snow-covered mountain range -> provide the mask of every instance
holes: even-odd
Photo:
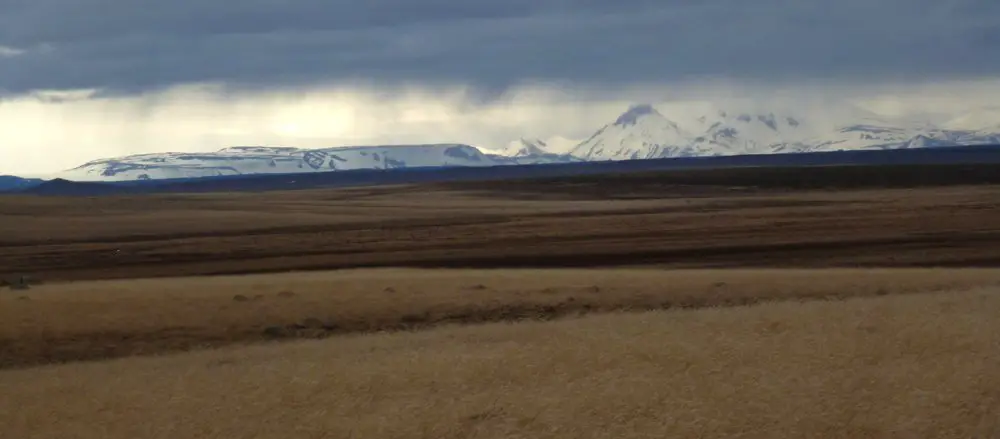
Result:
[[[112,181],[181,178],[247,174],[321,172],[360,169],[386,169],[424,167],[489,166],[684,157],[807,152],[865,149],[888,149],[987,144],[1000,144],[1000,110],[965,114],[939,126],[923,123],[887,121],[867,114],[860,114],[845,124],[827,125],[796,114],[711,108],[696,114],[685,114],[677,120],[664,115],[650,104],[635,105],[585,139],[570,143],[563,137],[551,142],[524,137],[498,149],[483,149],[463,144],[395,145],[387,146],[352,146],[318,149],[240,146],[207,153],[156,153],[97,160],[52,176],[77,181]]]
[[[700,116],[684,126],[666,117],[650,105],[635,105],[613,122],[601,128],[589,138],[578,145],[569,153],[584,160],[621,160],[678,157],[784,153],[871,149],[888,149],[985,144],[1000,144],[1000,119],[994,129],[965,130],[937,128],[929,125],[895,126],[876,119],[862,118],[849,125],[823,127],[795,115],[768,113],[733,112],[718,110]]]
[[[572,159],[543,154],[514,157],[487,154],[472,146],[460,144],[428,144],[424,145],[356,146],[315,149],[305,149],[286,147],[239,146],[208,153],[156,153],[97,160],[58,174],[59,178],[77,181],[114,181],[189,178],[249,174],[278,174],[334,171],[364,169],[388,169],[422,167],[489,166],[543,162],[567,161]]]

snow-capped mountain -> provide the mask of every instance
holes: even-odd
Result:
[[[993,131],[985,130],[950,130],[928,127],[916,129],[863,124],[841,127],[836,134],[831,136],[831,140],[828,144],[828,148],[845,149],[891,149],[953,146],[983,144],[1000,144],[1000,130]]]
[[[521,138],[495,150],[482,149],[464,144],[443,144],[376,146],[349,146],[321,149],[239,146],[208,153],[156,153],[97,160],[50,177],[79,181],[149,180],[250,174],[324,172],[343,170],[516,165],[702,156],[814,152],[842,150],[916,148],[1000,143],[1000,110],[965,114],[939,126],[922,122],[886,120],[861,110],[851,110],[842,124],[811,120],[809,116],[778,111],[749,111],[709,106],[696,110],[663,114],[650,103],[633,106],[585,140],[576,143],[558,135],[547,139]]]
[[[698,118],[700,125],[697,136],[691,139],[691,149],[698,155],[727,155],[809,151],[815,149],[809,147],[811,130],[804,126],[804,122],[795,116],[776,114],[772,112],[762,113],[733,112],[720,110]]]
[[[511,164],[530,164],[561,163],[580,162],[584,160],[570,154],[555,152],[561,149],[567,149],[563,146],[553,146],[544,140],[538,139],[520,138],[497,150],[487,150],[485,151],[488,156],[496,160]]]
[[[496,152],[500,155],[507,157],[525,157],[548,154],[548,146],[545,141],[538,139],[521,138],[510,143]]]
[[[211,153],[167,153],[145,154],[93,161],[54,176],[75,181],[113,181],[185,178],[249,174],[322,172],[361,169],[387,169],[424,167],[491,166],[552,161],[560,161],[559,157],[532,156],[506,157],[486,154],[472,146],[460,144],[431,144],[427,145],[353,146],[318,149],[305,149],[285,147],[262,147],[244,146],[227,148]]]
[[[599,129],[590,137],[574,147],[570,154],[588,161],[646,159],[679,157],[810,152],[861,149],[892,149],[986,144],[1000,144],[1000,119],[995,128],[975,129],[945,129],[926,124],[903,124],[896,126],[884,121],[867,117],[859,117],[855,123],[837,126],[824,126],[810,123],[807,118],[772,112],[740,112],[715,109],[695,118],[693,122],[682,125],[662,114],[650,104],[633,105],[612,123]]]
[[[688,148],[693,135],[680,128],[678,124],[666,118],[650,105],[642,104],[631,107],[614,122],[601,128],[589,138],[572,149],[570,154],[589,161],[610,160],[650,159],[664,157],[696,155]]]

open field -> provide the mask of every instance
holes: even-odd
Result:
[[[603,315],[556,321],[440,328],[421,332],[341,337],[322,340],[0,372],[0,437],[21,438],[348,438],[692,438],[696,437],[787,438],[1000,438],[1000,295],[997,288],[806,303],[785,302],[748,307]]]
[[[1000,185],[973,184],[979,174],[948,168],[903,178],[876,167],[865,171],[825,169],[700,171],[517,181],[476,182],[257,193],[188,194],[79,198],[0,196],[0,267],[7,272],[33,274],[48,280],[153,277],[359,267],[455,267],[478,268],[638,266],[685,267],[815,267],[1000,266]],[[939,179],[964,186],[934,185]]]
[[[168,194],[87,198],[0,196],[0,280],[26,274],[45,282],[0,294],[0,437],[160,438],[612,438],[715,437],[780,438],[1000,438],[1000,219],[1000,176],[990,168],[926,167],[925,171],[865,169],[747,169],[251,193]]]
[[[620,310],[643,310],[741,305],[773,300],[810,299],[835,299],[1000,286],[1000,269],[936,269],[716,270],[603,269],[535,270],[428,270],[384,269],[235,276],[101,281],[41,285],[29,291],[0,294],[0,368],[22,367],[49,363],[104,359],[291,338],[311,338],[352,333],[420,329],[447,324],[553,318]]]

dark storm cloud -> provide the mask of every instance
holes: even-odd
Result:
[[[287,86],[360,80],[383,84],[469,84],[496,91],[525,80],[555,80],[601,85],[672,81],[705,75],[761,81],[804,79],[856,80],[949,78],[1000,74],[1000,3],[995,0],[443,0],[144,0],[0,0],[0,46],[26,50],[22,55],[0,57],[0,90],[19,92],[36,89],[101,87],[124,93],[188,82],[221,80],[240,86]]]

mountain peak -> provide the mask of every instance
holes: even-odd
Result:
[[[546,142],[540,139],[523,137],[518,140],[512,142],[499,151],[502,155],[512,157],[526,157],[530,156],[543,155],[547,153],[546,146]]]
[[[657,158],[672,154],[674,150],[687,141],[689,135],[674,122],[665,117],[650,104],[633,105],[612,124],[606,125],[572,149],[571,154],[580,157],[585,157],[589,160],[622,159],[640,159]]]
[[[661,115],[651,104],[636,104],[629,107],[627,111],[619,116],[613,125],[622,126],[627,126],[636,124],[639,119],[645,116],[652,115]]]

